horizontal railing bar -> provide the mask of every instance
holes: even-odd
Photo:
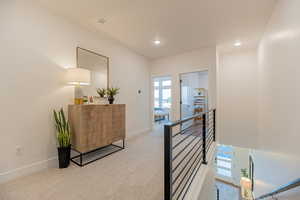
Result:
[[[201,166],[201,162],[199,165],[199,162],[196,166],[198,165],[198,167],[197,168],[195,173],[195,171],[191,174],[193,174],[193,177],[192,177],[188,186],[187,189],[186,189],[182,199],[184,199],[192,183],[195,178],[195,177],[199,170]]]
[[[184,119],[173,122],[170,122],[165,125],[167,125],[172,127],[178,125],[179,125],[183,123],[191,120],[195,118],[203,116],[203,114],[209,113],[214,111],[213,110],[209,110],[209,111],[199,113],[199,114],[186,118],[184,118]]]
[[[174,138],[179,135],[183,134],[189,130],[189,129],[194,128],[199,126],[199,127],[203,125],[199,123],[195,125],[195,124],[192,125],[187,128],[186,128],[183,130],[179,132],[172,136]],[[209,127],[208,129],[208,133],[212,133],[213,131],[213,127]]]
[[[207,134],[211,133],[213,131],[213,127],[209,127],[207,130]]]
[[[210,144],[214,142],[214,137],[213,136],[209,136],[211,137],[206,140],[208,145],[209,144]],[[208,148],[207,149],[208,151]]]
[[[187,122],[194,119],[195,118],[202,116],[204,114],[200,113],[202,114],[198,114],[184,119],[173,122],[170,122],[166,124],[170,126],[173,127],[179,125],[185,122]]]
[[[213,142],[213,137],[211,137],[208,141],[209,144]]]
[[[185,151],[186,148],[195,141],[198,137],[195,137],[194,139],[190,141],[187,145],[185,145],[183,149],[178,153],[177,154],[175,157],[173,157],[172,161],[176,160],[177,157],[184,151]]]
[[[207,137],[206,140],[207,142],[213,140],[213,135],[211,135]]]
[[[189,134],[183,139],[177,143],[172,147],[173,151],[175,149],[186,140],[191,136],[195,135],[193,134],[198,132],[196,131],[198,130],[194,130],[191,134]]]
[[[206,164],[206,154],[212,147],[215,140],[215,117],[216,109],[212,109],[183,119],[165,124],[165,133],[169,136],[164,138],[171,141],[164,144],[169,148],[165,148],[165,152],[169,153],[169,157],[165,155],[165,172],[170,175],[165,177],[165,200],[183,200],[185,197],[190,187],[202,164]],[[180,131],[172,135],[172,128],[179,125],[180,125]],[[175,145],[172,145],[173,141]]]
[[[300,186],[300,178],[298,179],[297,179],[287,184],[282,186],[275,190],[267,194],[261,196],[255,199],[256,200],[265,199],[263,198],[271,197],[278,194],[292,189]]]
[[[197,124],[193,124],[190,126],[180,131],[172,136],[174,138],[179,135],[183,134],[189,130],[189,129],[194,128],[198,126],[202,126],[202,124],[198,123]]]
[[[173,138],[181,134],[183,134],[190,129],[196,126],[194,125],[196,124],[192,124],[192,125],[180,131],[172,136]]]
[[[206,150],[207,153],[209,151],[211,146],[214,141],[212,140],[213,141],[209,141],[211,142],[207,145],[208,147]]]
[[[199,163],[200,163],[200,167],[201,165],[201,160],[203,159],[199,159],[195,166],[193,170],[190,174],[188,178],[187,178],[185,183],[182,189],[177,197],[177,200],[178,200],[181,195],[183,191],[186,187],[188,182],[189,182],[191,177],[195,171]],[[185,177],[181,180],[184,181]],[[176,194],[175,192],[174,194]]]
[[[211,141],[213,140],[213,135],[209,135],[208,137],[207,135],[206,141],[210,142]]]
[[[213,140],[214,136],[213,134],[209,135],[208,135],[206,139],[206,141],[207,141],[212,138]]]
[[[188,169],[186,173],[185,173],[183,177],[176,188],[173,194],[177,194],[176,193],[180,187],[182,183],[192,168],[195,163],[198,159],[200,157],[199,161],[198,162],[202,161],[201,160],[201,159],[200,155],[202,154],[199,154]]]
[[[182,199],[184,199],[186,194],[187,194],[187,192],[193,181],[197,173],[200,168],[201,164],[200,160],[196,165],[195,169],[194,170],[190,175],[191,176],[187,179],[187,183],[186,181],[184,188],[183,186],[183,190],[186,186],[188,182],[189,180],[190,182],[188,186],[187,189],[186,189]],[[207,149],[208,150],[210,149],[210,145],[212,144],[210,144]],[[177,199],[182,195],[180,194],[179,194]],[[198,167],[198,165],[200,161],[200,165]],[[191,179],[192,174],[193,176]],[[196,173],[195,171],[196,168]]]
[[[208,142],[208,144],[211,144],[213,141],[214,143],[213,136]]]
[[[172,184],[174,184],[178,179],[186,168],[190,162],[194,157],[198,151],[201,147],[200,145],[198,149],[197,147],[197,149],[193,154],[189,160],[188,160],[186,164],[181,170],[173,181]],[[202,154],[201,151],[199,154],[203,155]]]
[[[207,140],[213,138],[213,134],[209,134],[208,136],[207,134],[206,141],[209,141]]]
[[[199,140],[198,142],[194,144],[194,145],[189,151],[187,154],[185,154],[184,158],[180,161],[172,171],[173,174],[185,159],[192,151],[202,140]],[[202,144],[203,143],[199,144],[202,145]]]
[[[213,135],[214,131],[213,129],[209,132],[207,132],[208,137],[209,135]]]
[[[208,140],[213,139],[213,134],[209,135],[208,135],[206,139],[206,141],[210,141]]]

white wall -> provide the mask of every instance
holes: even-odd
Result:
[[[56,163],[55,158],[57,154],[52,116],[52,109],[72,103],[74,88],[65,85],[63,68],[69,66],[76,66],[76,46],[80,46],[97,52],[110,57],[110,81],[112,86],[121,88],[120,93],[117,98],[117,103],[125,103],[127,107],[126,119],[127,132],[128,136],[149,129],[149,75],[148,62],[145,58],[134,53],[115,42],[86,31],[80,27],[70,23],[61,17],[54,15],[30,1],[14,0],[1,0],[0,5],[0,41],[1,45],[0,54],[0,90],[1,99],[0,108],[1,112],[0,119],[1,128],[0,151],[0,181],[43,167],[47,167],[51,163]],[[21,152],[15,152],[19,145]],[[142,89],[142,94],[138,94],[138,89]]]
[[[300,4],[300,0],[279,0],[274,10],[259,48],[260,100],[259,125],[260,129],[259,136],[260,148],[264,150],[299,155],[300,151],[299,144],[300,136],[299,132],[300,128],[299,118],[300,108],[300,94],[299,90],[300,78],[299,56],[300,48],[300,11],[299,13]]]
[[[179,74],[182,73],[193,72],[198,71],[209,70],[209,98],[210,102],[209,103],[211,108],[215,108],[216,104],[216,48],[203,48],[203,49],[182,54],[159,59],[155,60],[151,63],[151,76],[172,76],[172,113],[171,120],[178,120],[180,117],[180,85]],[[151,104],[153,104],[153,100],[151,97]]]
[[[266,30],[259,47],[258,59],[259,61],[259,149],[263,150],[254,152],[256,187],[255,192],[256,196],[271,191],[281,185],[289,182],[300,177],[299,169],[300,165],[299,155],[300,151],[299,144],[300,136],[299,132],[300,128],[299,118],[300,108],[300,96],[299,89],[300,81],[299,77],[300,73],[299,61],[300,43],[300,11],[299,13],[300,4],[300,0],[278,0],[268,24]],[[279,199],[299,199],[300,189],[282,194]]]
[[[247,148],[253,148],[257,147],[258,121],[257,123],[258,109],[258,76],[257,53],[257,49],[247,49],[239,50],[239,49],[233,52],[219,54],[218,67],[218,115],[217,126],[219,142],[222,144],[237,146]]]
[[[233,182],[234,184],[239,186],[240,185],[241,175],[241,169],[248,169],[249,167],[249,149],[244,148],[234,147],[234,154],[233,167],[232,172],[233,178]]]
[[[209,80],[208,73],[206,72],[202,72],[198,73],[199,76],[198,81],[199,79],[199,84],[200,88],[203,88],[208,89],[208,81],[209,83],[208,78]]]
[[[268,152],[255,150],[251,152],[253,158],[254,164],[254,180],[255,178],[254,191],[255,197],[258,197],[262,195],[272,191],[276,189],[280,186],[284,185],[299,178],[300,176],[299,167],[300,169],[300,161],[299,157],[287,155],[282,153]],[[283,193],[278,196],[280,200],[298,200],[300,193],[300,188],[296,188],[288,192]]]

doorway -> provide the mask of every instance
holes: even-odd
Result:
[[[154,119],[155,124],[161,124],[161,125],[166,123],[169,122],[170,118],[170,114],[172,101],[171,92],[172,85],[172,81],[170,76],[165,76],[163,77],[155,77],[154,76],[153,81],[154,109],[153,111],[154,115]]]
[[[203,71],[202,71],[186,73],[180,74],[180,119],[184,119],[195,115],[208,110],[208,71],[207,70]],[[188,126],[191,125],[186,123],[182,125],[182,129],[183,128]],[[188,122],[191,123],[193,122]]]
[[[217,147],[216,160],[215,158],[216,164],[215,162],[216,172],[216,178],[224,182],[229,183],[233,185],[240,186],[240,182],[242,177],[245,176],[251,179],[251,174],[253,174],[253,163],[251,159],[249,159],[250,153],[250,149],[233,146],[221,144],[218,144]]]

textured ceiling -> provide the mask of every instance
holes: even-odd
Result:
[[[233,43],[239,39],[245,46],[250,45],[255,45],[261,37],[276,0],[85,0],[38,0],[45,6],[76,22],[89,28],[90,29],[105,33],[129,48],[149,58],[155,58],[173,55],[201,48],[215,45],[223,49],[232,48]],[[107,21],[104,25],[96,22],[101,18],[105,18]],[[156,46],[152,43],[156,39],[161,40],[161,45]]]

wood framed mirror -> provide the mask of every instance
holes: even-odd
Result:
[[[75,96],[98,96],[97,92],[97,88],[108,88],[109,86],[109,57],[100,54],[90,50],[79,47],[76,48],[76,53],[77,67],[80,68],[87,69],[91,71],[91,78],[90,85],[86,86],[80,88],[80,90],[75,90]]]

